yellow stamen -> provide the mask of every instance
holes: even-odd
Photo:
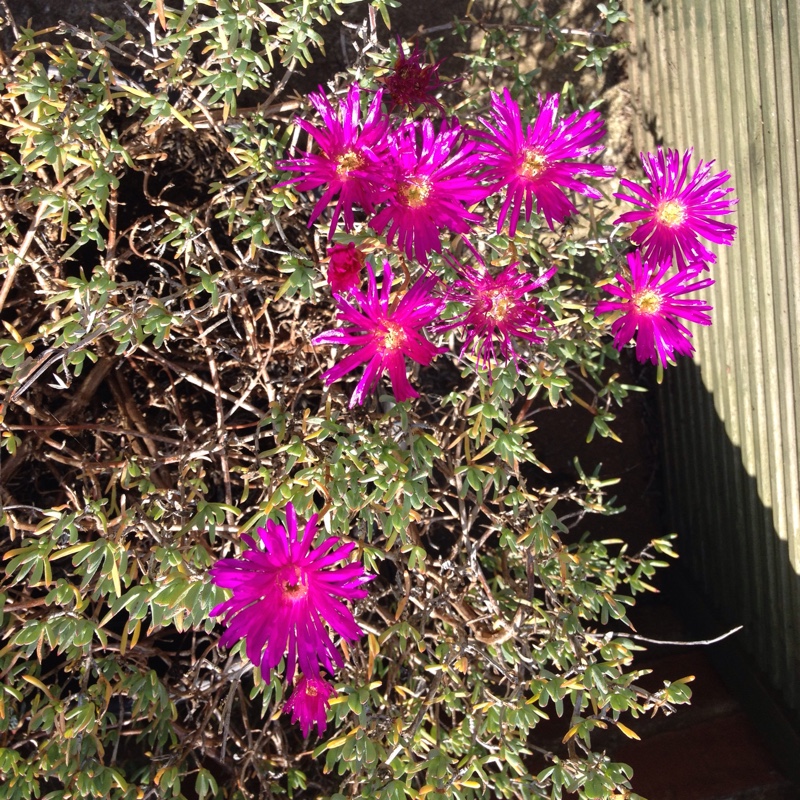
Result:
[[[547,166],[547,157],[540,149],[532,148],[523,151],[523,162],[520,168],[519,172],[521,176],[529,178],[535,178],[543,172]]]
[[[485,298],[489,301],[490,307],[487,312],[486,316],[498,322],[502,322],[513,304],[512,298],[508,296],[507,292],[501,289],[493,289],[485,293]]]
[[[660,294],[652,290],[647,289],[641,292],[633,297],[634,304],[638,307],[641,312],[648,315],[653,315],[658,313],[662,304],[662,298]]]
[[[431,190],[431,183],[426,177],[417,177],[409,180],[401,185],[398,190],[400,196],[406,205],[412,208],[417,208],[424,205],[430,194]]]
[[[346,180],[349,176],[350,172],[361,168],[364,163],[363,157],[357,152],[353,150],[347,150],[336,159],[336,168],[337,176],[342,180]]]
[[[669,227],[674,227],[681,224],[685,219],[686,215],[686,211],[683,205],[676,200],[660,203],[656,210],[656,216],[658,221]]]
[[[392,351],[397,349],[402,346],[406,338],[405,331],[397,323],[385,322],[386,332],[384,335],[383,344],[384,349],[388,351]]]

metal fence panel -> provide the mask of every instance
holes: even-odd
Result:
[[[630,0],[632,97],[637,120],[635,138],[640,151],[656,147],[695,148],[695,158],[716,159],[718,168],[730,171],[739,201],[735,221],[739,227],[733,248],[715,248],[720,260],[711,268],[716,284],[706,293],[714,308],[714,326],[696,331],[697,357],[693,362],[684,360],[665,382],[662,400],[669,500],[688,567],[724,619],[746,625],[746,644],[756,662],[791,706],[800,710],[800,329],[800,2],[787,0]]]

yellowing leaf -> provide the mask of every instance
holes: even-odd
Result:
[[[377,638],[374,634],[370,633],[368,635],[368,647],[369,653],[368,658],[367,679],[370,680],[373,674],[374,662],[377,655],[380,649]]]
[[[60,559],[81,551],[93,546],[95,542],[84,542],[61,549],[49,556],[49,560],[52,561]]]
[[[53,697],[49,690],[43,682],[37,678],[28,674],[26,674],[21,676],[23,680],[33,685],[39,689],[48,697],[51,702],[55,702]]]
[[[580,724],[580,722],[569,729],[565,736],[564,736],[561,743],[565,743],[568,741],[576,734]]]
[[[616,724],[618,728],[627,737],[631,739],[640,740],[640,736],[635,732],[623,724],[618,721]]]
[[[164,6],[163,0],[156,0],[155,11],[163,31],[167,31],[167,27]]]

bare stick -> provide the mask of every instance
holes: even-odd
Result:
[[[114,358],[101,358],[88,374],[74,396],[60,407],[53,415],[56,420],[65,422],[78,413],[89,403],[116,362]],[[18,446],[15,454],[5,464],[0,475],[0,483],[7,483],[10,479],[23,465],[27,459],[33,452],[39,439],[35,437],[28,437]]]
[[[0,0],[0,4],[4,10],[6,20],[11,28],[15,39],[17,42],[21,37],[20,30],[19,30],[12,14],[6,0]]]
[[[698,646],[715,644],[727,638],[743,629],[744,625],[740,625],[713,639],[688,641],[679,641],[661,640],[653,639],[636,634],[624,633],[613,633],[607,635],[611,636],[617,636],[636,640],[651,644],[671,646]]]
[[[40,204],[35,217],[22,243],[18,252],[13,254],[14,258],[10,262],[2,288],[0,288],[0,312],[2,310],[20,267],[23,263],[28,250],[33,242],[37,229],[43,218],[48,205],[44,202]]]
[[[140,345],[138,349],[146,354],[161,365],[168,368],[176,373],[188,382],[212,394],[217,392],[216,388],[210,384],[165,358],[153,349],[146,345]],[[246,402],[239,402],[240,399],[229,393],[221,389],[218,395],[229,402],[238,403],[240,407],[252,413],[261,419],[265,416],[265,412]]]

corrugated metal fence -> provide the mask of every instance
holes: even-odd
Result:
[[[740,226],[733,248],[724,248],[711,272],[717,283],[707,294],[714,308],[714,326],[696,332],[698,357],[667,373],[662,395],[669,496],[681,549],[691,571],[725,621],[747,626],[741,641],[772,684],[796,711],[800,706],[800,303],[800,0],[629,0],[632,46],[632,96],[638,120],[637,147],[651,151],[656,144],[683,149],[694,145],[696,158],[717,160],[716,167],[730,171],[739,201],[734,221]]]

